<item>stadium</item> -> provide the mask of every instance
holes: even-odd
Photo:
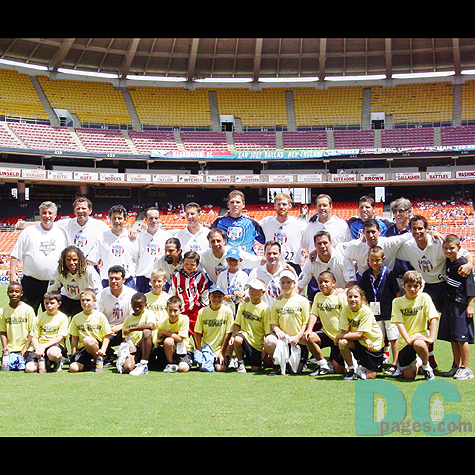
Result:
[[[120,203],[129,210],[128,227],[142,230],[145,208],[159,206],[161,227],[174,232],[187,226],[181,206],[194,201],[202,206],[201,222],[205,227],[225,212],[228,193],[236,188],[246,195],[246,214],[256,219],[274,215],[273,196],[283,190],[293,197],[292,215],[301,216],[305,205],[311,217],[315,212],[315,197],[324,192],[332,197],[335,214],[345,219],[358,214],[358,198],[367,194],[376,200],[376,215],[392,220],[389,203],[402,196],[412,201],[414,213],[424,215],[433,229],[458,235],[466,249],[475,255],[473,200],[475,189],[475,38],[0,38],[0,195],[2,203],[0,239],[2,286],[8,284],[9,256],[19,235],[18,222],[38,220],[38,205],[48,199],[58,204],[58,218],[72,215],[72,202],[81,195],[93,201],[94,217],[108,221],[107,214],[112,205]],[[349,426],[339,432],[325,429],[327,435],[354,435],[353,420]],[[468,407],[462,416],[466,421],[474,416]],[[144,435],[144,427],[137,428],[136,435]],[[303,408],[297,420],[307,416]],[[331,380],[323,384],[331,391]],[[218,414],[225,421],[225,411]]]

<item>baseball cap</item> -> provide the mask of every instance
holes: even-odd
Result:
[[[266,290],[266,286],[264,282],[262,280],[255,278],[251,280],[246,284],[246,288],[252,287],[254,289],[259,289],[264,291]]]
[[[222,286],[215,284],[217,285],[212,285],[209,290],[209,293],[214,293],[212,292],[218,291],[222,293],[224,295],[226,295],[226,292]]]
[[[225,259],[230,258],[235,258],[233,259],[239,260],[241,257],[240,252],[238,248],[233,247],[228,250],[226,254]]]
[[[291,279],[295,282],[297,282],[298,277],[297,276],[295,273],[287,269],[284,269],[279,275],[279,279],[280,281],[283,277],[287,277]]]

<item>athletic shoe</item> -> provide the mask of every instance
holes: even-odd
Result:
[[[123,373],[123,365],[125,362],[127,358],[130,353],[130,351],[128,343],[124,342],[122,342],[119,347],[118,354],[118,358],[116,364],[117,369],[119,373]]]
[[[349,381],[356,380],[358,377],[355,372],[355,371],[351,369],[350,371],[349,369],[346,375],[343,380],[345,381]]]
[[[356,368],[355,372],[358,377],[364,380],[366,379],[366,368],[360,365]]]
[[[170,363],[171,364],[167,364],[167,365],[163,371],[165,373],[173,373],[178,371],[178,366],[179,365]]]
[[[327,366],[318,366],[316,370],[308,375],[314,377],[316,377],[317,376],[330,374],[330,368]]]
[[[133,376],[137,376],[144,375],[148,374],[148,368],[147,364],[139,362],[136,366],[129,374]]]
[[[460,366],[453,377],[454,379],[463,380],[470,379],[475,378],[471,369],[464,366]]]
[[[244,363],[239,363],[238,367],[237,368],[237,372],[240,373],[245,373],[247,372],[245,367]]]
[[[458,367],[456,365],[452,365],[451,369],[448,371],[442,374],[443,377],[455,377],[453,376],[457,373]]]
[[[228,368],[231,369],[237,369],[239,364],[237,358],[231,358],[229,362]]]
[[[432,367],[429,368],[431,369],[425,370],[425,369],[421,367],[420,370],[422,370],[422,374],[424,375],[425,380],[429,381],[434,380],[435,380],[435,376]]]

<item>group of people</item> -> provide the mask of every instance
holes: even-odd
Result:
[[[100,368],[102,364],[115,364],[119,373],[143,376],[150,369],[187,372],[195,365],[202,371],[226,371],[232,368],[241,373],[271,367],[269,374],[302,373],[311,357],[316,364],[312,377],[332,373],[342,374],[345,380],[374,378],[380,373],[412,379],[419,373],[432,380],[437,366],[433,347],[436,339],[450,341],[454,360],[445,375],[459,379],[474,378],[469,365],[469,345],[473,343],[473,260],[455,235],[444,236],[429,230],[426,218],[412,215],[411,202],[403,197],[390,203],[394,221],[374,217],[374,199],[364,195],[358,202],[358,215],[346,221],[334,214],[331,196],[322,193],[316,197],[316,213],[307,222],[289,215],[291,197],[283,192],[274,197],[275,215],[257,221],[244,215],[245,196],[235,189],[228,194],[227,212],[206,228],[199,223],[201,207],[195,202],[184,207],[187,226],[174,234],[159,227],[159,210],[153,206],[145,211],[146,228],[138,234],[124,227],[127,212],[121,204],[109,209],[110,226],[91,217],[92,203],[82,196],[73,203],[75,217],[56,221],[56,204],[46,201],[39,206],[40,223],[24,228],[11,254],[9,301],[0,311],[0,338],[11,369],[58,371],[67,357],[66,340],[70,341],[69,372],[76,372]],[[255,253],[255,242],[264,245],[264,256]],[[18,262],[23,261],[23,275],[20,283],[17,272]],[[329,359],[322,355],[325,347],[330,347]],[[302,250],[309,253],[302,267]],[[391,366],[382,369],[392,356]]]

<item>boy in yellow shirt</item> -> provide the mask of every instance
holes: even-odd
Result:
[[[157,328],[157,345],[158,359],[161,360],[165,359],[167,363],[163,371],[164,373],[183,372],[188,372],[192,365],[192,355],[189,334],[189,317],[181,313],[183,306],[182,300],[176,296],[171,296],[167,302],[167,310],[168,318],[162,321]]]
[[[11,282],[8,287],[7,292],[9,303],[0,309],[0,336],[4,353],[9,353],[9,369],[21,371],[25,369],[25,357],[29,349],[32,349],[30,333],[33,330],[36,317],[33,308],[21,300],[23,293],[23,288],[20,282]]]
[[[300,359],[295,371],[290,369],[297,374],[300,374],[308,358],[308,350],[304,338],[304,334],[309,320],[310,306],[308,299],[295,292],[298,276],[293,272],[287,269],[280,272],[279,279],[282,298],[274,302],[271,310],[270,325],[272,333],[266,336],[264,343],[265,351],[270,357],[274,359],[275,351],[279,340],[287,340],[289,347],[289,351],[291,354],[291,347],[300,346]],[[269,374],[277,374],[284,370],[275,366],[273,371]]]
[[[156,326],[155,314],[150,310],[146,309],[147,299],[145,295],[141,292],[136,292],[131,299],[131,305],[133,313],[125,318],[123,325],[122,332],[124,340],[119,347],[119,356],[116,363],[116,367],[120,373],[127,373],[133,376],[145,375],[148,374],[148,360],[153,346],[152,333]]]
[[[147,304],[146,308],[155,312],[156,322],[157,327],[162,321],[167,319],[168,317],[166,309],[168,300],[171,296],[162,289],[166,283],[166,273],[163,269],[157,268],[152,271],[150,281],[151,291],[145,294],[147,300]],[[155,341],[155,337],[156,329],[153,336]]]
[[[94,307],[96,300],[96,292],[92,289],[85,289],[80,294],[80,300],[83,311],[75,315],[72,319],[69,328],[69,333],[71,336],[71,353],[69,371],[74,373],[91,370],[94,366],[96,361],[99,357],[103,358],[106,354],[112,332],[108,319],[103,313],[97,311]]]
[[[226,371],[228,367],[228,362],[225,355],[233,329],[234,317],[233,312],[230,307],[223,304],[226,291],[221,286],[213,285],[209,291],[209,296],[210,304],[200,309],[197,318],[194,331],[194,336],[196,348],[195,355],[200,371],[204,371],[203,363],[200,363],[200,358],[203,358],[205,351],[205,346],[210,348],[214,358],[214,370],[220,372]]]
[[[251,364],[251,371],[259,371],[263,360],[266,354],[264,350],[264,339],[266,335],[270,333],[270,310],[268,306],[261,298],[266,289],[266,284],[261,280],[256,278],[251,280],[246,286],[249,290],[250,301],[242,302],[239,306],[237,312],[232,335],[229,343],[234,349],[238,362],[237,373],[246,373],[245,364]]]
[[[416,271],[407,271],[403,278],[403,287],[406,294],[393,300],[391,322],[398,326],[400,336],[398,341],[399,349],[399,357],[398,362],[404,378],[414,380],[421,366],[425,380],[434,380],[435,376],[429,361],[429,345],[434,342],[437,336],[437,330],[439,318],[439,314],[430,296],[422,290],[423,279],[421,274]]]
[[[45,367],[47,371],[55,372],[61,370],[62,367],[61,358],[67,356],[67,351],[64,345],[64,340],[68,334],[68,318],[64,313],[59,310],[62,298],[60,291],[51,291],[44,294],[44,306],[46,310],[37,318],[31,334],[34,351],[29,352],[25,370],[26,373],[38,372],[40,358],[45,358]]]

